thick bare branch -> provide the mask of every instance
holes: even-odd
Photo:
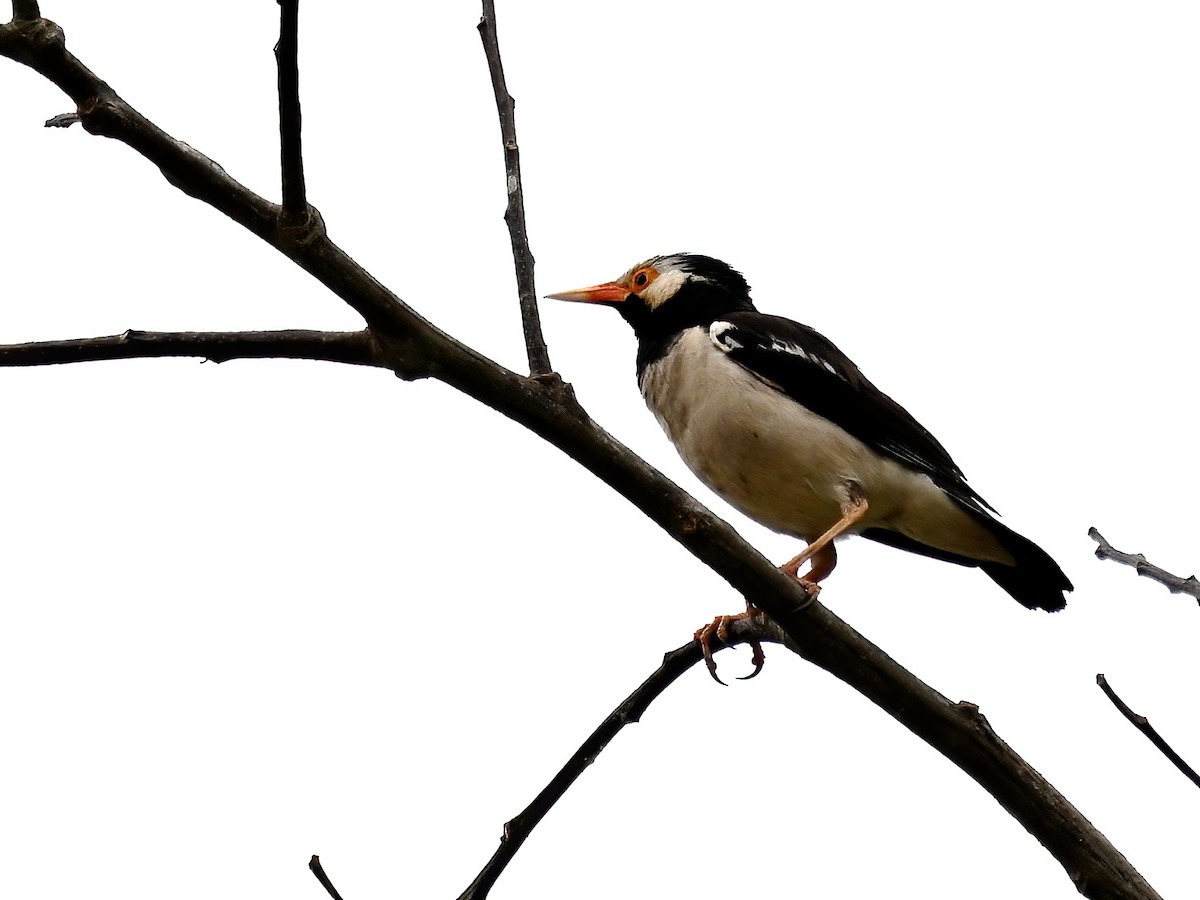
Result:
[[[280,22],[280,37],[275,49],[278,73],[278,91],[280,122],[282,205],[284,213],[290,220],[302,219],[308,215],[301,140],[301,112],[299,96],[298,53],[298,0],[278,0],[281,9]]]
[[[1103,674],[1097,674],[1096,680],[1101,689],[1114,705],[1134,726],[1146,736],[1156,748],[1196,785],[1200,788],[1200,776],[1161,736],[1150,724],[1146,717],[1136,713],[1124,703],[1111,687]]]
[[[1095,528],[1091,527],[1087,534],[1099,544],[1094,554],[1101,559],[1108,559],[1135,568],[1138,575],[1147,577],[1166,586],[1170,592],[1187,594],[1200,602],[1200,582],[1194,575],[1182,578],[1173,574],[1150,563],[1143,554],[1131,554],[1116,550]]]
[[[87,131],[123,141],[157,165],[172,184],[216,208],[280,250],[366,318],[388,366],[405,378],[435,377],[522,424],[579,462],[627,499],[781,625],[793,650],[855,688],[936,748],[984,787],[1057,858],[1082,894],[1098,900],[1159,897],[1124,857],[1046,780],[999,739],[973,704],[953,703],[913,675],[806,594],[796,581],[778,571],[725,523],[593,423],[575,400],[572,390],[556,377],[525,378],[505,369],[431,325],[378,282],[328,239],[318,215],[301,227],[281,225],[279,209],[230,178],[216,163],[171,137],[136,112],[65,49],[61,30],[43,19],[27,28],[0,27],[0,52],[28,65],[62,88],[76,103]]]
[[[524,810],[504,825],[500,847],[458,900],[484,900],[497,879],[537,825],[577,779],[594,761],[621,729],[638,721],[650,704],[684,673],[704,657],[699,641],[694,641],[664,655],[662,664],[602,722],[547,785]],[[729,628],[729,639],[723,643],[714,638],[714,651],[742,643],[767,642],[786,643],[786,636],[773,621],[755,618],[734,621]]]
[[[151,332],[130,330],[118,335],[80,339],[0,345],[0,367],[22,367],[121,359],[160,357],[199,357],[219,363],[235,359],[276,358],[319,360],[377,367],[386,365],[369,332],[328,332],[297,330],[253,332]]]
[[[528,240],[515,118],[515,102],[507,90],[499,48],[493,0],[483,0],[483,14],[478,26],[488,64],[500,122],[506,173],[507,204],[505,219],[510,235],[530,374],[534,377],[548,375],[553,371],[541,326],[534,276],[535,263]]]

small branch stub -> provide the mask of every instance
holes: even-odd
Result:
[[[48,128],[52,127],[63,128],[67,128],[81,121],[77,112],[58,114],[45,121],[44,126]]]
[[[325,889],[333,900],[342,900],[340,895],[324,870],[318,855],[314,854],[311,858],[309,864],[310,870]]]
[[[12,4],[14,21],[32,21],[41,17],[39,6],[37,0],[13,0]]]

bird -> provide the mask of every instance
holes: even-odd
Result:
[[[745,276],[723,261],[698,253],[657,255],[634,266],[614,281],[547,295],[551,299],[613,307],[632,328],[637,340],[636,373],[642,396],[684,461],[702,482],[738,510],[772,530],[807,542],[805,549],[780,567],[814,596],[837,565],[836,540],[851,534],[941,561],[979,568],[1023,607],[1060,611],[1072,584],[1055,561],[1036,544],[999,522],[995,509],[974,490],[942,444],[902,406],[874,385],[834,343],[807,325],[756,310]],[[710,671],[718,682],[709,644],[714,634],[724,640],[729,621],[757,613],[751,602],[745,613],[719,617],[696,633]],[[755,676],[762,667],[761,647],[754,657]]]

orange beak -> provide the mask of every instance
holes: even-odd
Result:
[[[618,282],[610,282],[590,287],[546,295],[547,299],[553,299],[577,302],[623,302],[630,293],[629,287]]]

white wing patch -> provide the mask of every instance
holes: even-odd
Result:
[[[782,353],[797,357],[822,368],[845,382],[845,377],[834,365],[797,344],[770,335],[770,345],[758,344],[763,350],[772,353]],[[736,350],[743,349],[746,345],[736,339],[730,332],[737,333],[737,326],[731,322],[718,320],[709,325],[708,334],[711,341],[723,353],[731,353]]]
[[[714,345],[724,352],[728,353],[736,349],[740,349],[745,346],[730,336],[726,336],[728,332],[736,327],[732,323],[723,321],[714,321],[709,328],[709,336]]]
[[[820,366],[836,376],[842,377],[835,367],[827,361],[810,353],[800,346],[772,337],[769,351],[774,352],[780,352],[799,357],[807,361]]]

